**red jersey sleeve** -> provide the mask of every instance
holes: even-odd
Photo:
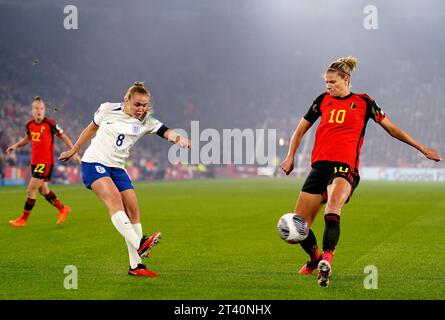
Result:
[[[369,96],[366,94],[360,94],[360,97],[366,101],[367,107],[367,117],[372,119],[377,123],[381,123],[386,116],[385,112],[378,106],[374,99],[373,99]]]
[[[27,123],[25,129],[26,127],[26,134],[29,138],[31,134],[30,133],[30,124],[34,121],[32,120]]]
[[[64,130],[53,120],[48,118],[46,119],[49,124],[51,128],[52,133],[59,137],[63,134]]]
[[[305,113],[304,119],[311,123],[312,125],[321,115],[321,111],[320,107],[323,100],[326,95],[326,93],[323,93],[314,100],[311,106],[306,114]]]

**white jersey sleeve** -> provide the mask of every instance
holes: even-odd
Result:
[[[149,115],[146,119],[145,124],[147,130],[146,131],[147,134],[152,134],[157,133],[157,132],[163,125],[164,124],[157,119]]]
[[[107,108],[106,108],[109,103],[104,103],[100,105],[94,115],[93,120],[93,122],[97,125],[95,126],[100,126],[101,123],[104,117],[105,112]]]

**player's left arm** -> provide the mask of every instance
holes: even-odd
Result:
[[[419,143],[395,124],[386,116],[379,124],[393,137],[413,147],[418,150],[427,158],[431,160],[438,161],[443,160],[437,150],[432,148],[428,148]]]
[[[63,132],[59,137],[62,139],[66,146],[70,148],[70,150],[73,146],[72,140]],[[81,159],[78,153],[77,152],[74,156],[75,161],[79,163],[81,163]]]
[[[164,132],[163,137],[173,143],[178,145],[183,148],[191,148],[191,140],[188,139],[179,134],[173,130],[169,129],[168,129]]]

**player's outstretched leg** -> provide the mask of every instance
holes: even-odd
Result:
[[[138,256],[142,258],[146,257],[150,253],[150,249],[155,245],[159,243],[161,237],[161,233],[159,232],[154,233],[149,239],[146,235],[141,238],[140,234],[142,233],[141,226],[133,225],[129,219],[125,211],[116,211],[111,217],[112,222],[115,227],[118,231],[125,239],[128,244],[132,246],[133,250],[137,251]],[[130,259],[130,266],[128,274],[142,276],[153,276],[154,273],[146,269],[145,265],[138,263],[136,267],[131,265],[131,257]]]
[[[11,226],[16,227],[21,227],[25,226],[31,212],[35,204],[36,200],[36,199],[27,198],[26,202],[25,203],[24,209],[21,217],[19,217],[14,220],[10,220],[9,223]]]
[[[155,272],[148,270],[144,264],[142,264],[142,259],[139,255],[138,250],[136,249],[126,240],[129,255],[130,265],[128,272],[129,275],[140,276],[150,276],[148,277],[159,276]],[[141,222],[137,223],[131,223],[139,239],[139,243],[141,242],[143,235]],[[146,254],[148,256],[150,252],[149,250]]]
[[[308,235],[306,239],[300,242],[301,247],[305,250],[305,252],[309,255],[310,259],[306,264],[302,266],[298,272],[300,274],[311,274],[318,268],[318,264],[321,260],[321,255],[318,249],[317,242],[315,235],[310,228]]]

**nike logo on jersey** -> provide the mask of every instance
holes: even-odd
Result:
[[[106,124],[113,124],[113,122],[107,121]]]

